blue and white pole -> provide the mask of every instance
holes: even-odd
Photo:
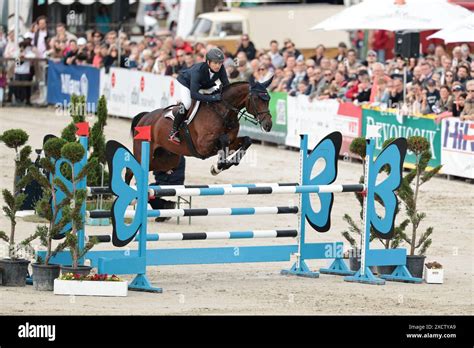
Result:
[[[139,240],[138,257],[140,259],[143,266],[129,285],[129,289],[161,293],[163,289],[159,288],[153,287],[146,274],[147,242],[147,208],[146,210],[148,199],[148,179],[149,165],[150,141],[142,141],[142,147],[141,151],[142,157],[141,164],[141,168],[143,175],[142,184],[137,187],[140,200],[144,203],[141,209],[138,210],[140,216],[141,224],[137,236]]]

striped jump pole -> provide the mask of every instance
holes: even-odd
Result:
[[[264,207],[242,208],[211,208],[177,209],[146,210],[147,217],[184,217],[193,216],[191,217],[200,216],[226,216],[249,215],[263,215],[286,214],[298,214],[298,207],[282,206],[280,207]],[[93,218],[103,218],[112,217],[111,211],[105,211],[91,211],[87,213],[88,217]],[[134,218],[137,214],[138,210],[126,210],[123,216],[126,218]]]
[[[299,183],[258,183],[254,184],[222,184],[200,185],[149,185],[150,194],[155,194],[153,192],[168,189],[192,189],[215,188],[247,188],[268,187],[297,186]],[[106,194],[111,195],[113,194],[109,186],[96,186],[94,187],[87,187],[88,196],[100,195],[104,195]],[[136,186],[130,184],[130,187],[136,189]],[[160,196],[165,196],[164,194]],[[172,196],[168,194],[167,196]]]
[[[87,187],[87,192],[88,196],[101,195],[111,195],[113,194],[108,186],[99,186],[95,187]]]
[[[147,235],[147,240],[152,241],[164,241],[197,240],[216,240],[245,239],[268,238],[296,238],[298,233],[296,229],[291,230],[263,230],[241,231],[205,232],[183,233],[159,233]]]
[[[286,230],[261,230],[239,231],[206,232],[173,233],[161,233],[147,234],[146,241],[184,241],[207,240],[219,240],[242,239],[273,238],[296,238],[299,232],[295,229],[288,229]],[[92,235],[87,237],[89,238],[96,237],[99,243],[108,243],[112,241],[111,235]],[[136,237],[134,241],[139,241],[140,237]]]
[[[226,187],[224,188],[233,187],[235,188],[240,187],[246,187],[250,188],[252,187],[275,186],[298,186],[298,183],[254,183],[252,184],[220,184],[198,185],[150,185],[150,188],[154,190],[167,189],[182,189],[205,188],[217,188]]]
[[[164,197],[187,196],[210,196],[233,195],[252,195],[275,194],[290,194],[313,193],[330,193],[353,192],[363,192],[366,187],[362,184],[323,185],[307,185],[303,186],[293,183],[284,184],[272,183],[264,184],[234,184],[212,185],[165,185],[159,186],[151,185],[148,191],[150,197]],[[88,187],[88,195],[112,194],[110,188],[106,187]],[[131,187],[136,189],[135,185]]]
[[[162,186],[158,189],[153,189],[153,195],[157,197],[174,196],[210,196],[233,195],[246,195],[279,194],[291,194],[314,193],[325,193],[348,192],[361,192],[365,190],[364,184],[348,184],[346,185],[298,185],[286,186],[274,185],[250,187],[233,187],[235,186],[223,187],[195,188],[169,188],[165,186]]]

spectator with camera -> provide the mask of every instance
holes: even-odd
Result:
[[[31,66],[31,61],[27,58],[35,58],[36,54],[34,53],[33,48],[31,44],[31,39],[26,39],[19,43],[19,60],[16,62],[14,72],[14,81],[23,81],[30,82],[32,81]],[[15,86],[12,91],[15,98],[15,102],[28,105],[31,105],[30,99],[31,95],[31,86]]]
[[[374,100],[374,102],[380,104],[387,104],[389,103],[390,93],[390,89],[393,83],[390,79],[387,83],[387,80],[382,77],[379,77],[376,86],[372,86],[372,92],[373,94],[375,89]]]
[[[65,54],[64,53],[63,64],[68,65],[74,65],[75,63],[76,56],[78,52],[78,47],[77,42],[74,38],[69,41],[69,45]]]
[[[366,103],[370,101],[370,99],[372,88],[370,81],[370,78],[368,74],[364,74],[360,76],[360,81],[357,87],[357,93],[355,97],[358,103]]]
[[[404,87],[403,84],[402,80],[398,78],[393,79],[391,90],[390,88],[389,105],[391,107],[395,107],[403,102],[404,97],[403,92]]]

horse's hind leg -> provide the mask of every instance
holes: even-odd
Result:
[[[158,147],[153,153],[153,156],[150,163],[150,171],[157,171],[168,172],[174,169],[178,166],[181,156],[170,152],[163,148]]]
[[[139,142],[135,141],[133,143],[133,154],[136,159],[140,164],[141,161],[141,147]],[[127,185],[130,185],[132,179],[134,175],[132,171],[128,168],[126,170],[125,177],[125,181]]]

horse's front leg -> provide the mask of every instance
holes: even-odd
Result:
[[[246,150],[252,145],[252,141],[250,137],[246,136],[242,137],[236,138],[234,142],[230,145],[230,149],[232,153],[227,159],[231,164],[232,165],[239,165],[241,160],[246,153]]]
[[[228,168],[227,166],[227,162],[226,158],[229,151],[230,142],[229,137],[227,134],[222,134],[217,141],[218,151],[218,159],[217,164],[211,166],[211,174],[215,176],[224,170]]]
[[[214,165],[211,169],[211,174],[216,175],[224,170],[228,169],[234,165],[239,165],[241,160],[245,154],[247,149],[251,146],[252,142],[251,138],[247,136],[236,138],[233,142],[229,144],[225,151],[222,151],[219,156],[219,160],[217,166]]]

